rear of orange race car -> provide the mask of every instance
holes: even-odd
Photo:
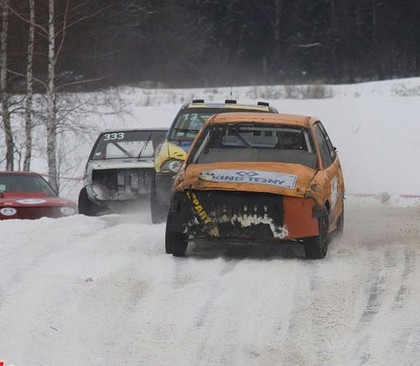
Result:
[[[172,194],[166,232],[166,252],[183,257],[189,241],[213,239],[237,242],[262,243],[296,240],[306,243],[306,257],[323,258],[326,253],[325,240],[328,233],[338,221],[333,212],[341,212],[342,208],[328,212],[325,203],[333,196],[326,172],[318,168],[316,145],[310,146],[309,135],[305,145],[306,151],[289,152],[283,151],[279,153],[268,146],[268,142],[278,131],[271,131],[267,120],[263,116],[264,125],[250,128],[250,123],[246,124],[245,137],[250,146],[239,151],[221,150],[221,157],[217,157],[219,150],[206,143],[205,137],[200,143],[201,147],[192,149],[192,154],[182,168],[175,181]],[[232,142],[233,138],[224,136],[224,141]],[[321,237],[324,243],[312,243]],[[205,157],[205,153],[212,154],[213,158]],[[287,127],[287,131],[295,133],[293,129]],[[236,157],[232,160],[230,154]],[[302,160],[296,164],[296,159]]]
[[[185,209],[179,218],[181,225],[187,228],[190,235],[196,238],[210,236],[237,239],[253,240],[258,239],[290,239],[318,235],[318,230],[315,212],[317,204],[313,198],[304,197],[300,192],[306,192],[309,183],[316,172],[303,168],[299,171],[291,167],[281,169],[289,173],[279,173],[273,170],[273,164],[252,164],[222,163],[212,167],[190,166],[185,175],[183,182],[175,188],[174,206]]]

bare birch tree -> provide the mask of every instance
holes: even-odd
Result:
[[[0,95],[2,107],[2,119],[5,136],[6,152],[6,170],[14,171],[14,153],[13,155],[14,148],[13,135],[11,126],[9,106],[10,97],[8,91],[8,85],[7,81],[8,75],[7,65],[8,61],[7,56],[8,21],[9,15],[9,0],[1,0],[1,11],[2,17],[0,39],[0,79]]]
[[[56,42],[55,19],[55,0],[49,0],[48,7],[49,11],[48,26],[48,78],[46,94],[47,100],[47,119],[46,123],[47,135],[47,149],[48,171],[50,182],[56,191],[59,191],[59,186],[57,170],[57,127],[56,104],[56,69],[57,61]]]
[[[33,70],[34,48],[35,26],[35,11],[34,0],[29,0],[29,23],[28,46],[27,64],[26,83],[26,91],[25,114],[25,153],[23,166],[23,170],[28,171],[30,170],[31,159],[32,155],[32,116],[33,94]]]
[[[63,92],[66,87],[91,82],[96,80],[70,81],[60,79],[59,60],[63,50],[68,31],[72,27],[81,22],[97,15],[107,7],[104,7],[93,13],[89,13],[88,2],[73,2],[69,0],[62,2],[55,0],[48,0],[48,4],[46,17],[37,14],[38,19],[35,18],[35,0],[27,0],[29,7],[29,17],[14,7],[10,6],[9,10],[19,19],[28,25],[29,32],[28,37],[26,75],[25,124],[25,141],[24,170],[30,170],[33,143],[32,138],[34,123],[33,87],[35,82],[42,88],[45,103],[41,109],[37,106],[38,112],[45,111],[43,120],[46,131],[46,153],[49,181],[56,190],[60,191],[60,161],[59,156],[60,141],[58,137],[63,131],[66,125],[71,122],[71,115],[79,113],[80,106],[76,96],[70,99],[76,99],[69,103],[62,103],[66,97]],[[47,61],[47,79],[34,75],[35,38],[38,34],[47,41],[46,53],[38,50],[38,54],[45,54]],[[21,77],[25,74],[11,70],[7,70],[13,74]],[[19,157],[22,157],[22,145],[19,152]],[[73,125],[73,130],[78,131],[77,127]],[[0,0],[2,2],[11,0]]]
[[[56,0],[48,0],[48,28],[46,33],[48,41],[48,78],[46,86],[47,114],[46,126],[47,134],[47,150],[48,172],[50,182],[58,193],[60,189],[57,137],[59,133],[59,126],[66,119],[58,116],[57,103],[60,89],[66,86],[65,82],[57,86],[57,78],[58,72],[57,68],[58,62],[64,46],[68,30],[72,27],[81,22],[97,15],[107,7],[104,7],[95,13],[87,14],[83,14],[83,9],[87,3],[77,5],[72,8],[70,6],[71,0],[66,0],[64,4],[64,10],[60,27],[61,28],[57,29],[55,23],[57,19],[55,9]],[[73,82],[66,85],[75,85],[83,82]]]

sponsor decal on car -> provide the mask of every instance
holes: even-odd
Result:
[[[0,209],[0,214],[4,216],[12,216],[16,214],[17,212],[18,211],[14,208],[10,207],[7,207]],[[1,366],[1,363],[0,365]]]
[[[331,180],[330,184],[331,194],[331,207],[335,207],[337,203],[338,199],[338,184],[337,177],[335,177]]]
[[[23,200],[18,200],[15,202],[22,204],[39,204],[46,203],[47,201],[43,199],[21,199]]]
[[[195,194],[187,191],[186,194],[192,203],[195,211],[200,218],[204,224],[209,224],[212,222],[211,221],[209,217]]]
[[[63,215],[68,216],[72,215],[76,213],[75,211],[76,210],[71,207],[62,207],[61,206],[60,211]]]
[[[291,174],[254,170],[240,170],[221,169],[215,170],[203,171],[200,175],[200,179],[215,182],[223,182],[244,183],[257,184],[270,185],[283,188],[294,189],[296,185],[297,177],[296,175]]]

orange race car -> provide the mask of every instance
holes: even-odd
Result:
[[[195,139],[187,158],[174,182],[166,226],[166,252],[178,256],[184,256],[189,241],[216,239],[229,241],[262,242],[272,242],[295,241],[304,245],[306,258],[323,259],[327,252],[331,232],[342,233],[344,224],[344,180],[338,156],[321,122],[315,117],[283,114],[237,113],[221,113],[210,118]]]

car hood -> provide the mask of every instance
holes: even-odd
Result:
[[[184,168],[180,173],[175,183],[175,190],[195,189],[200,190],[233,190],[242,191],[263,192],[301,197],[305,196],[317,171],[311,168],[298,164],[276,163],[231,163],[197,164],[191,164]]]
[[[140,160],[136,159],[111,159],[90,161],[89,163],[94,170],[122,169],[137,168],[153,168],[153,158],[148,158]]]
[[[15,192],[5,192],[0,195],[0,207],[8,207],[12,206],[14,207],[31,206],[35,207],[64,206],[70,206],[75,207],[76,205],[73,201],[57,197],[52,197],[42,193]]]

